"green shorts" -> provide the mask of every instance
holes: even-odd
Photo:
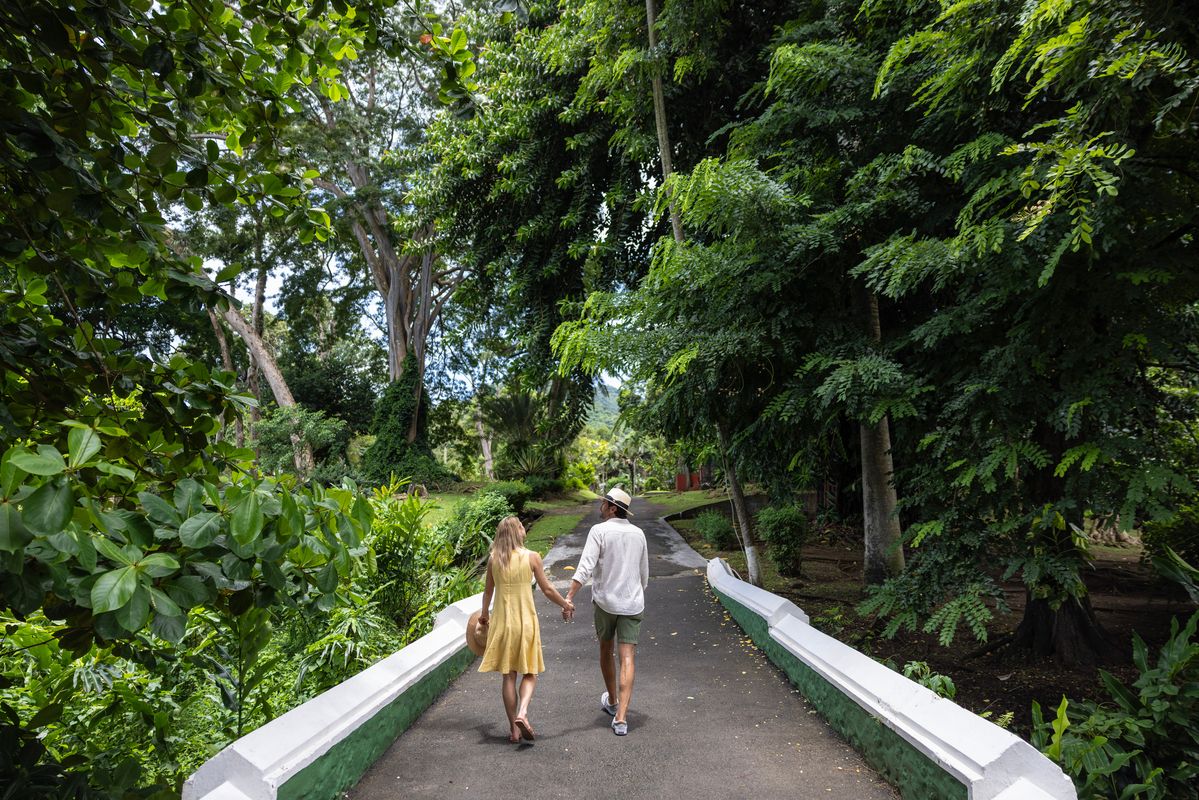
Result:
[[[615,639],[620,643],[637,645],[639,636],[642,619],[641,615],[618,615],[612,614],[593,603],[594,619],[595,630],[600,641],[610,641]]]

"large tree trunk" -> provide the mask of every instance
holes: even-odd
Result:
[[[1110,662],[1118,651],[1095,615],[1088,596],[1075,597],[1069,587],[1044,574],[1038,585],[1030,587],[1022,619],[1012,638],[1012,648],[1036,659],[1051,657],[1062,666],[1086,666]],[[1067,448],[1065,435],[1046,424],[1038,424],[1032,437],[1050,456],[1047,467],[1016,479],[1026,481],[1031,488],[1031,502],[1034,508],[1050,507],[1065,495],[1064,479],[1053,472]],[[1063,562],[1082,564],[1071,530],[1064,526],[1035,530],[1036,541],[1029,544],[1057,557]],[[1065,597],[1056,609],[1054,599]]]
[[[759,561],[759,550],[754,534],[753,526],[737,471],[735,461],[731,453],[731,440],[726,423],[717,423],[717,428],[721,449],[725,464],[725,472],[728,477],[735,513],[738,519],[742,542],[746,557],[748,578],[750,583],[756,586],[762,586],[762,580]]]
[[[664,182],[672,174],[672,159],[661,75],[659,70],[655,69],[651,80],[656,129]],[[648,42],[651,53],[657,48],[656,27],[656,0],[646,0]],[[682,243],[684,239],[682,226],[673,197],[669,204],[669,213],[671,221],[673,236],[676,242]]]
[[[221,354],[223,365],[226,371],[236,374],[236,370],[227,338],[216,314],[210,306],[207,310]],[[237,447],[245,447],[245,434],[243,420],[239,414],[235,419],[235,439]]]
[[[1071,598],[1055,610],[1047,599],[1034,598],[1028,592],[1023,617],[1013,635],[1012,646],[1031,655],[1036,659],[1053,658],[1055,662],[1064,666],[1091,666],[1110,662],[1116,649],[1095,616],[1089,597]]]
[[[235,308],[231,307],[222,312],[223,318],[233,331],[243,340],[251,354],[251,358],[256,361],[274,396],[276,403],[281,407],[293,407],[297,405],[291,392],[274,358],[262,340]],[[298,474],[302,477],[308,477],[314,466],[314,459],[311,448],[296,431],[290,436],[295,455],[295,464]]]
[[[889,420],[885,416],[876,423],[861,422],[859,428],[860,450],[861,454],[864,537],[863,579],[868,584],[877,584],[904,571],[905,561],[902,546],[902,530],[896,513],[897,497],[892,479],[893,469]],[[870,291],[866,298],[868,327],[875,342],[881,342],[881,328],[877,295]]]
[[[867,584],[877,584],[902,572],[905,567],[901,528],[895,512],[897,497],[891,478],[893,470],[888,422],[885,417],[874,425],[864,422],[860,424],[864,536],[863,578]]]

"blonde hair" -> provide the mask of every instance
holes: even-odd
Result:
[[[516,516],[508,516],[498,524],[496,533],[490,550],[491,556],[500,566],[506,568],[512,554],[522,546],[526,532],[524,527]]]

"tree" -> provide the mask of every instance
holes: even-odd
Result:
[[[293,83],[308,81],[336,94],[339,54],[320,44],[335,38],[350,48],[376,45],[378,20],[369,10],[323,10],[302,4],[202,5],[179,2],[33,2],[0,8],[0,55],[7,79],[0,86],[7,115],[0,129],[0,248],[6,256],[0,263],[0,420],[8,445],[0,460],[0,608],[7,615],[43,614],[62,650],[77,660],[92,648],[117,649],[163,673],[173,666],[193,608],[241,630],[258,629],[267,609],[284,605],[332,607],[338,579],[355,568],[353,553],[371,519],[368,505],[350,489],[293,491],[286,480],[256,478],[235,446],[212,437],[247,409],[227,373],[212,371],[181,353],[163,359],[112,336],[80,316],[82,309],[109,320],[150,297],[202,320],[205,309],[229,304],[198,264],[178,256],[166,231],[168,215],[263,194],[301,237],[313,236],[327,218],[307,202],[305,180],[276,149]],[[137,788],[137,775],[103,787],[85,764],[61,763],[65,754],[48,751],[42,736],[62,708],[47,696],[46,705],[27,717],[5,712],[0,737],[4,787],[19,795],[82,793],[87,787],[123,795]],[[252,145],[269,171],[253,174],[230,154]],[[67,681],[62,697],[81,691]]]

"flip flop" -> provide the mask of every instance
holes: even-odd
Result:
[[[528,741],[533,741],[535,738],[535,732],[525,717],[516,717],[514,722],[520,731],[522,738]]]

